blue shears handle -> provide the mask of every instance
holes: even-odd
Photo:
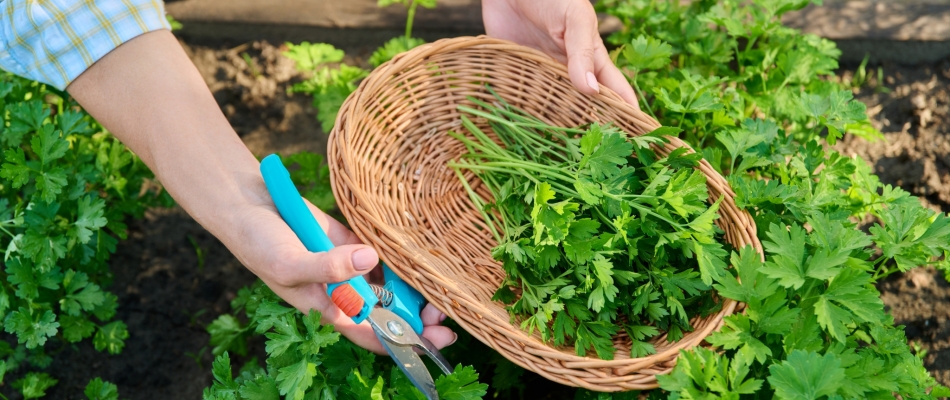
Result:
[[[293,183],[287,170],[278,155],[272,154],[262,160],[260,168],[267,189],[281,217],[295,233],[310,252],[328,252],[335,247],[317,222]],[[367,318],[379,300],[371,287],[361,275],[346,281],[328,284],[327,293],[338,307],[356,323],[360,323]],[[383,265],[386,284],[384,288],[393,293],[393,299],[387,307],[412,326],[417,333],[421,334],[423,326],[420,316],[421,310],[425,303],[424,298],[414,289],[392,272],[387,266]]]

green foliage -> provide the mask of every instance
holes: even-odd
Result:
[[[289,91],[308,94],[313,97],[313,105],[318,111],[317,117],[324,132],[328,133],[332,130],[338,113],[344,101],[356,88],[359,81],[367,76],[371,71],[342,63],[345,53],[329,44],[303,42],[298,45],[287,43],[288,50],[282,54],[295,61],[298,71],[311,74],[309,78],[303,82],[295,84]],[[437,0],[378,0],[378,7],[387,7],[393,4],[401,4],[408,9],[405,35],[393,38],[374,51],[368,61],[375,68],[390,60],[398,54],[408,51],[425,43],[425,40],[411,37],[412,25],[417,7],[435,8]]]
[[[906,192],[880,183],[863,160],[845,157],[828,147],[847,133],[875,140],[881,136],[868,122],[863,104],[853,100],[850,86],[843,87],[831,79],[840,53],[832,42],[780,25],[781,14],[804,6],[808,1],[701,1],[692,3],[603,0],[599,9],[622,19],[625,28],[609,39],[622,47],[611,54],[636,89],[644,109],[665,125],[682,128],[682,135],[713,167],[725,175],[736,194],[736,204],[752,214],[767,255],[764,262],[748,247],[732,254],[732,271],[713,285],[722,296],[747,303],[745,313],[727,317],[721,330],[706,339],[722,353],[699,350],[683,353],[673,373],[659,381],[672,398],[736,398],[743,381],[762,385],[750,398],[892,398],[895,393],[906,399],[938,397],[948,389],[936,384],[910,350],[902,331],[885,312],[873,281],[887,274],[929,264],[947,271],[948,216],[928,210]],[[859,229],[861,220],[874,221],[868,230]]]
[[[30,399],[41,398],[46,395],[46,390],[55,385],[58,381],[46,373],[30,372],[20,379],[14,382],[12,386],[20,391],[24,399]]]
[[[547,126],[541,121],[498,100],[498,107],[471,98],[482,110],[459,106],[460,110],[474,117],[486,118],[503,145],[498,145],[463,115],[462,122],[474,139],[454,133],[448,133],[465,144],[469,152],[449,164],[463,180],[461,169],[473,170],[493,195],[491,204],[469,189],[474,204],[481,206],[487,225],[502,227],[493,256],[502,263],[507,276],[495,297],[507,303],[514,316],[524,317],[520,327],[558,345],[573,344],[580,356],[592,350],[602,359],[614,358],[612,338],[622,328],[634,339],[631,358],[656,353],[649,340],[664,330],[671,342],[691,330],[690,317],[716,309],[717,303],[708,295],[713,280],[725,275],[724,251],[713,223],[717,216],[718,200],[709,207],[705,176],[696,168],[700,155],[676,151],[665,157],[656,157],[649,144],[664,142],[657,133],[625,140],[626,135],[616,128],[594,124],[582,129],[567,129]]]
[[[323,155],[307,152],[300,152],[282,158],[284,164],[290,171],[292,181],[300,188],[301,195],[320,209],[328,211],[337,207],[331,186],[329,166],[325,163]],[[292,167],[296,165],[296,170]]]
[[[371,56],[368,61],[375,68],[392,59],[396,55],[408,51],[425,43],[425,41],[421,39],[403,36],[399,36],[390,40],[383,46],[377,49]]]
[[[290,399],[319,398],[348,399],[420,399],[424,397],[388,357],[379,357],[357,346],[334,331],[332,326],[320,324],[320,313],[312,310],[307,316],[287,306],[264,285],[258,283],[252,288],[244,288],[232,303],[236,313],[243,310],[248,323],[243,324],[233,315],[222,315],[209,328],[217,356],[212,367],[215,383],[204,391],[204,399]],[[486,393],[487,385],[478,383],[478,375],[472,368],[457,365],[453,374],[440,376],[435,380],[441,399],[468,400],[482,398]],[[252,360],[235,378],[228,351],[245,352],[247,336],[252,332],[266,335],[265,347],[268,357],[263,367]]]
[[[739,399],[741,395],[755,394],[762,385],[763,381],[749,377],[750,369],[743,359],[739,358],[731,360],[705,348],[698,348],[694,351],[682,353],[677,363],[683,365],[667,375],[657,377],[660,384],[664,389],[671,391],[685,399]]]
[[[4,261],[0,276],[0,313],[3,317],[3,328],[19,346],[10,349],[5,342],[0,350],[4,373],[25,367],[44,369],[52,362],[45,349],[53,342],[57,347],[91,338],[97,350],[116,354],[120,352],[128,335],[124,322],[112,320],[116,312],[117,297],[106,290],[113,278],[107,263],[119,240],[126,237],[125,218],[140,217],[148,205],[171,204],[168,194],[155,194],[151,174],[142,162],[80,109],[65,93],[0,72],[0,142],[2,146],[0,161],[0,248],[4,249]],[[43,373],[28,372],[18,385],[27,398],[39,397],[56,380]]]
[[[368,71],[342,63],[343,52],[328,44],[304,42],[298,45],[287,43],[288,50],[283,54],[295,61],[298,71],[310,73],[310,77],[305,81],[295,84],[289,91],[309,94],[314,98],[313,105],[318,111],[317,117],[321,124],[323,131],[329,133],[333,128],[337,114],[347,96],[356,89],[358,81],[368,75]]]
[[[116,385],[106,381],[103,381],[100,377],[96,377],[89,382],[84,391],[85,396],[90,400],[118,400],[118,389]]]

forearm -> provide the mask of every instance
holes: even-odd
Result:
[[[381,354],[386,354],[369,324],[356,324],[333,304],[326,292],[325,283],[342,281],[367,273],[376,267],[379,260],[376,251],[360,242],[359,237],[312,206],[311,210],[336,247],[330,251],[313,253],[307,250],[274,208],[259,171],[259,163],[229,125],[204,82],[170,31],[156,31],[139,36],[115,49],[79,76],[67,89],[90,114],[137,154],[151,168],[167,190],[186,211],[227,246],[236,257],[282,299],[301,311],[321,310],[323,322],[334,324],[336,329],[361,346]],[[422,314],[426,337],[441,348],[453,342],[457,336],[448,329],[437,325],[445,316],[429,305]]]
[[[233,130],[221,112],[205,83],[172,34],[164,29],[142,35],[118,47],[82,74],[66,89],[87,111],[134,152],[149,166],[166,189],[187,212],[212,233],[227,244],[239,233],[226,228],[234,225],[231,218],[238,218],[243,207],[269,201],[260,176],[257,161]]]

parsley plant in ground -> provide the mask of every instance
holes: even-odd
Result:
[[[243,288],[232,302],[235,314],[243,311],[247,319],[245,324],[235,315],[223,314],[208,327],[216,356],[213,366],[214,384],[204,390],[204,399],[274,399],[281,398],[299,400],[307,398],[336,399],[424,399],[423,395],[393,363],[389,357],[376,355],[355,345],[335,332],[332,325],[321,325],[319,312],[311,311],[307,316],[287,306],[260,281],[252,288]],[[478,375],[474,369],[459,364],[452,375],[433,374],[440,398],[450,400],[471,400],[483,398],[488,386],[478,382]],[[246,339],[250,333],[262,334],[267,338],[265,347],[268,357],[263,367],[253,358],[236,371],[232,366],[229,351],[242,355],[247,355]]]
[[[282,54],[296,62],[297,71],[312,74],[304,81],[293,85],[289,92],[305,93],[313,97],[313,105],[317,110],[322,129],[326,134],[331,131],[340,108],[348,95],[356,90],[358,82],[370,74],[368,70],[343,63],[344,52],[329,44],[303,42],[297,45],[287,43],[288,50]],[[387,7],[393,4],[401,4],[407,8],[406,27],[404,36],[395,37],[373,52],[368,61],[374,68],[390,60],[398,54],[422,45],[426,41],[411,36],[415,12],[419,5],[430,9],[436,7],[436,0],[379,0],[378,7]]]
[[[718,351],[684,352],[671,375],[659,379],[664,392],[653,392],[655,398],[894,398],[928,398],[946,395],[946,389],[936,384],[907,345],[902,329],[885,314],[873,281],[894,272],[929,264],[947,271],[950,237],[947,216],[927,209],[901,189],[882,184],[863,160],[845,157],[828,147],[844,134],[855,134],[873,141],[881,136],[869,123],[862,104],[853,100],[851,90],[832,79],[840,51],[829,41],[782,26],[780,15],[809,3],[805,1],[700,1],[687,4],[630,0],[602,0],[600,9],[621,19],[625,27],[608,41],[620,46],[612,55],[638,91],[644,109],[665,125],[683,128],[682,136],[731,182],[738,205],[752,213],[767,253],[764,265],[746,248],[733,255],[731,274],[716,285],[720,295],[747,303],[746,314],[727,317],[723,329],[707,339]],[[870,230],[862,230],[857,221],[872,221]]]
[[[131,216],[141,217],[146,207],[160,203],[171,204],[168,194],[156,195],[150,172],[139,159],[101,127],[67,95],[41,84],[0,72],[0,148],[0,248],[4,251],[3,266],[0,270],[0,312],[3,328],[12,341],[0,341],[0,383],[9,375],[23,376],[12,385],[26,398],[42,397],[46,390],[57,382],[48,348],[68,349],[71,344],[90,338],[97,351],[119,354],[129,334],[124,323],[115,319],[118,297],[107,290],[113,278],[107,263],[119,240],[126,237],[125,219]]]
[[[656,353],[648,340],[664,331],[673,342],[690,330],[689,318],[717,307],[709,289],[714,280],[725,275],[724,251],[713,222],[717,218],[718,200],[710,208],[705,176],[695,167],[701,156],[681,149],[659,160],[649,146],[663,140],[659,134],[629,138],[619,129],[594,123],[584,128],[561,128],[548,125],[499,99],[498,107],[473,99],[483,110],[459,107],[466,114],[487,120],[501,143],[496,143],[463,114],[462,123],[474,139],[455,133],[448,134],[463,142],[469,151],[450,164],[464,181],[461,171],[473,171],[494,196],[489,204],[464,184],[491,227],[500,227],[495,233],[499,243],[492,256],[503,263],[506,279],[494,298],[506,302],[511,313],[524,318],[520,326],[530,332],[536,331],[556,345],[573,344],[580,356],[592,350],[602,359],[612,359],[615,353],[611,338],[623,329],[633,340],[631,358]]]

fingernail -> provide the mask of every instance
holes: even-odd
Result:
[[[378,262],[378,256],[375,250],[371,248],[366,248],[355,251],[351,256],[353,265],[356,270],[367,270],[373,268]]]
[[[447,315],[443,313],[441,313],[439,319],[440,323],[445,321],[444,320],[447,318]]]
[[[599,85],[597,80],[595,76],[592,72],[588,71],[586,75],[587,82],[590,87],[598,93],[599,93]]]
[[[453,340],[446,346],[450,346],[455,343],[458,339],[458,334],[453,332],[454,337]]]

